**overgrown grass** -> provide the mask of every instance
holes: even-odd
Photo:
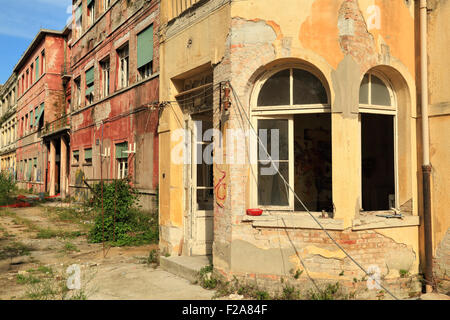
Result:
[[[79,237],[85,234],[79,231],[72,231],[56,230],[48,228],[45,229],[39,229],[37,236],[36,234],[37,239],[49,239],[56,238],[71,239]]]
[[[6,259],[10,258],[11,259],[15,257],[29,255],[33,248],[24,244],[20,242],[13,242],[8,245],[1,248],[0,249],[0,260]]]
[[[88,294],[85,289],[73,290],[69,290],[67,286],[67,275],[53,270],[52,268],[45,266],[41,266],[36,269],[27,270],[27,274],[21,274],[17,275],[16,280],[17,283],[26,286],[25,294],[23,298],[25,299],[38,300],[87,300]]]

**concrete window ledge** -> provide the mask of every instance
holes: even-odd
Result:
[[[353,220],[353,225],[352,230],[356,231],[373,229],[392,228],[418,226],[420,225],[420,220],[419,216],[405,216],[401,219],[395,218],[387,218],[381,217],[372,216],[368,217],[362,217],[358,219]]]
[[[298,229],[316,229],[320,230],[321,228],[313,218],[306,213],[300,213],[296,212],[291,214],[262,215],[257,217],[245,215],[242,219],[242,222],[252,222],[252,226],[256,228],[275,228]],[[321,214],[313,214],[326,230],[344,231],[344,225],[343,220],[338,219],[322,218],[318,216]]]

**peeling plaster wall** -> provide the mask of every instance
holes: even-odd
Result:
[[[399,279],[399,271],[404,268],[414,275],[418,274],[418,226],[414,224],[380,230],[351,231],[352,225],[360,213],[360,166],[359,87],[364,74],[374,67],[392,82],[398,100],[399,138],[399,206],[406,210],[405,214],[417,216],[417,171],[416,144],[414,8],[411,4],[403,1],[371,0],[315,0],[274,2],[269,0],[231,2],[230,15],[224,39],[224,29],[214,29],[220,44],[215,47],[206,26],[218,26],[226,20],[218,14],[205,17],[200,23],[193,18],[206,9],[206,5],[169,22],[169,26],[184,27],[184,32],[175,33],[162,46],[162,68],[167,69],[161,79],[161,99],[173,98],[177,91],[172,80],[195,71],[204,64],[208,64],[212,56],[200,50],[204,44],[212,46],[209,52],[220,52],[225,47],[221,60],[211,64],[214,68],[214,83],[229,79],[237,98],[232,95],[232,106],[229,112],[220,112],[217,97],[215,101],[215,125],[225,133],[227,129],[248,129],[249,125],[242,113],[250,114],[255,86],[266,72],[282,66],[302,65],[315,71],[324,83],[329,94],[332,114],[333,142],[333,200],[336,206],[335,221],[343,226],[341,231],[332,231],[335,238],[365,266],[375,261],[392,284]],[[275,279],[300,266],[293,255],[293,247],[283,228],[268,227],[258,228],[242,221],[246,211],[252,204],[250,167],[246,164],[215,165],[215,182],[219,172],[226,174],[226,199],[214,207],[214,233],[213,262],[216,270],[229,278],[234,275]],[[183,224],[189,213],[182,208],[186,201],[182,186],[183,168],[168,163],[170,130],[181,126],[177,118],[183,119],[182,111],[175,107],[163,115],[159,131],[167,143],[161,144],[160,161],[165,161],[160,174],[161,186],[167,193],[159,204],[164,227],[177,226],[182,232]],[[322,231],[312,231],[300,226],[289,231],[297,248],[304,254],[317,278],[336,280],[344,267],[361,276],[345,256],[329,243]],[[162,245],[180,253],[176,236],[183,237],[181,232]],[[372,20],[374,4],[380,11],[380,20]],[[195,51],[190,51],[184,47],[190,38]],[[199,43],[193,31],[202,33],[204,40]],[[238,149],[238,154],[245,158],[246,151]],[[186,54],[173,57],[173,50]],[[344,278],[351,283],[351,275]]]
[[[80,38],[74,39],[72,46],[72,65],[73,79],[80,77],[81,93],[83,96],[85,86],[85,71],[94,66],[94,103],[88,105],[84,96],[81,97],[81,106],[76,106],[72,102],[72,131],[70,151],[71,163],[70,187],[73,194],[84,198],[88,193],[81,177],[88,179],[112,179],[118,176],[118,169],[115,157],[115,145],[127,141],[130,150],[136,145],[135,153],[130,153],[128,157],[128,172],[134,185],[140,193],[139,201],[144,210],[155,210],[158,185],[158,144],[159,139],[157,134],[158,110],[152,107],[159,102],[159,74],[160,70],[159,53],[159,4],[155,2],[148,3],[142,0],[132,2],[124,0],[113,3],[112,7],[97,20],[94,25],[82,34]],[[153,72],[150,78],[143,80],[138,79],[137,60],[137,34],[153,23],[154,37]],[[128,41],[129,50],[129,87],[121,89],[118,85],[118,74],[119,62],[116,50]],[[101,97],[101,81],[100,62],[108,56],[110,60],[110,94],[105,99]],[[85,148],[92,148],[92,164],[84,163],[84,152]],[[80,151],[80,163],[74,163],[72,151]],[[100,154],[107,155],[101,163]],[[75,96],[71,102],[77,101]],[[72,81],[72,88],[76,87]]]
[[[27,52],[28,58],[23,61],[23,66],[17,72],[19,76],[25,73],[30,64],[35,62],[36,57],[45,49],[46,60],[45,73],[35,82],[35,74],[33,74],[33,82],[29,88],[18,97],[17,104],[17,121],[19,121],[33,110],[33,116],[35,108],[44,103],[45,107],[44,116],[44,125],[53,121],[58,118],[65,109],[63,83],[61,78],[61,74],[64,64],[64,37],[59,35],[47,34],[32,52]],[[34,128],[25,133],[19,122],[17,134],[17,153],[18,183],[19,188],[27,189],[32,188],[36,192],[47,192],[45,183],[48,157],[46,148],[39,133]],[[20,170],[20,161],[37,158],[37,181],[26,181],[23,170]]]

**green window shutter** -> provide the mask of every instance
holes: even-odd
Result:
[[[79,150],[74,150],[73,152],[73,156],[79,156]]]
[[[75,20],[77,21],[81,18],[82,14],[82,5],[80,5],[75,11]]]
[[[90,68],[87,72],[86,70],[85,76],[86,74],[86,85],[89,85],[94,83],[94,67]]]
[[[30,127],[32,127],[34,124],[33,118],[34,119],[33,115],[33,111],[34,110],[30,111],[29,120]]]
[[[39,71],[39,57],[37,57],[36,60],[35,66],[36,68],[35,73],[36,71],[35,76],[35,81],[37,81],[39,77],[40,72]]]
[[[33,163],[34,166],[37,166],[37,158],[34,158]]]
[[[87,96],[93,92],[94,86],[95,85],[92,85],[86,88],[86,90],[85,95]]]
[[[92,158],[92,149],[86,149],[84,150],[85,156],[85,160],[91,160]]]
[[[147,64],[153,60],[153,24],[137,35],[137,67],[139,68]]]
[[[116,151],[116,159],[119,159],[128,158],[128,153],[125,152],[128,151],[128,143],[126,142],[123,143],[117,144],[115,145]]]
[[[35,123],[36,127],[39,123],[41,117],[42,117],[44,110],[44,104],[43,102],[40,106],[39,111],[36,117]]]

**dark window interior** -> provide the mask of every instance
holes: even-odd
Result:
[[[361,114],[361,121],[362,145],[361,149],[362,153],[362,206],[364,211],[370,211],[389,210],[391,206],[395,206],[395,189],[394,146],[394,117],[389,115]]]

